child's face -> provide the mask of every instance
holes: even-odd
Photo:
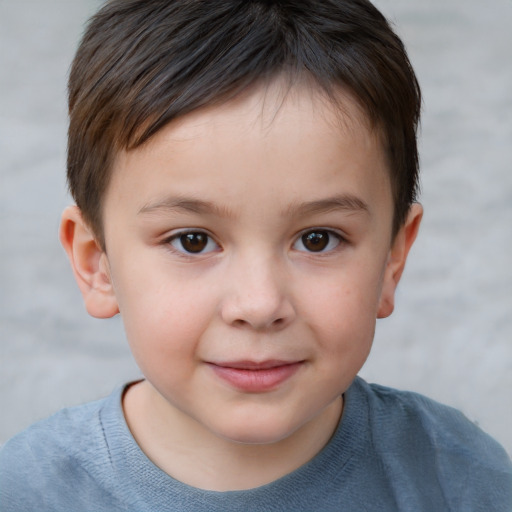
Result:
[[[276,86],[259,90],[222,106],[192,113],[163,129],[145,146],[118,156],[104,204],[104,223],[109,277],[135,359],[147,379],[169,407],[221,437],[247,443],[267,443],[285,438],[333,405],[350,384],[367,357],[373,340],[376,317],[390,314],[389,301],[397,281],[392,265],[391,234],[393,205],[385,155],[377,136],[370,131],[351,99],[344,102],[348,113],[340,124],[340,114],[308,89],[294,88],[282,102]]]

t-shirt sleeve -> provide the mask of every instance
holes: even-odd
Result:
[[[0,449],[0,512],[42,511],[67,512],[75,510],[88,510],[93,502],[95,512],[102,510],[113,510],[111,494],[106,487],[112,480],[108,453],[98,415],[98,405],[92,404],[64,410],[49,418],[33,425],[10,440]]]
[[[435,488],[437,494],[443,497],[443,501],[454,511],[512,512],[512,463],[504,449],[495,440],[466,418],[461,412],[418,394],[393,390],[382,386],[371,385],[373,417],[378,419],[373,426],[373,440],[382,461],[403,496],[422,488],[428,493]]]

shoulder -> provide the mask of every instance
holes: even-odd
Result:
[[[410,484],[430,481],[445,497],[447,502],[457,504],[456,511],[464,504],[468,505],[467,510],[485,510],[486,503],[493,510],[506,510],[512,502],[512,464],[504,449],[492,438],[470,421],[459,411],[417,393],[402,391],[374,384],[369,384],[359,379],[357,385],[367,398],[372,442],[384,466]],[[474,508],[475,502],[484,503],[483,508]],[[498,508],[501,503],[505,508]]]
[[[462,449],[477,460],[480,456],[485,461],[493,460],[493,454],[495,459],[509,465],[510,461],[503,448],[491,437],[482,431],[477,425],[473,423],[461,412],[454,408],[447,406],[418,393],[398,390],[380,385],[363,383],[366,388],[373,420],[388,422],[392,425],[400,425],[402,429],[400,435],[403,442],[408,440],[410,435],[415,440],[418,435],[428,437],[431,443],[437,447],[452,450]]]
[[[109,398],[79,406],[65,409],[44,420],[36,423],[7,442],[0,450],[0,507],[1,511],[16,510],[31,510],[34,505],[39,507],[53,503],[52,496],[58,496],[58,501],[64,504],[62,509],[72,510],[77,498],[77,488],[82,492],[89,488],[100,474],[104,472],[109,459],[108,448],[101,421],[101,412],[113,399],[113,395]]]
[[[0,467],[4,469],[6,462],[16,455],[17,460],[21,457],[41,459],[41,456],[52,458],[53,454],[57,453],[62,454],[67,452],[70,456],[80,452],[82,446],[89,446],[93,438],[97,436],[99,423],[99,413],[106,400],[102,400],[83,405],[64,409],[49,417],[34,424],[8,441],[2,448],[0,452]]]

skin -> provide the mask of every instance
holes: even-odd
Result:
[[[218,491],[253,488],[284,476],[314,457],[330,439],[342,415],[343,395],[369,354],[377,318],[388,316],[393,310],[394,294],[421,219],[421,206],[414,204],[400,232],[391,240],[393,206],[387,161],[378,134],[371,130],[356,104],[346,95],[342,116],[313,89],[297,85],[284,96],[279,82],[255,89],[223,105],[194,112],[166,126],[144,146],[118,155],[103,206],[106,253],[102,252],[76,206],[64,211],[60,234],[90,315],[107,318],[121,312],[129,344],[146,379],[127,390],[123,405],[128,425],[145,454],[168,474],[190,485]],[[284,369],[285,378],[270,386],[242,388],[222,376],[222,370],[239,362],[255,364],[270,362]],[[189,233],[196,246],[184,246],[184,233]],[[257,368],[241,373],[261,376]]]

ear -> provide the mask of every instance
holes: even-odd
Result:
[[[422,206],[418,203],[414,203],[411,207],[405,222],[397,234],[390,250],[384,276],[383,283],[377,316],[377,318],[385,318],[391,315],[394,309],[394,302],[395,292],[405,266],[406,260],[410,249],[417,236],[423,212]]]
[[[111,280],[107,255],[99,246],[91,230],[85,222],[78,207],[72,206],[65,209],[62,215],[59,234],[60,240],[69,258],[74,275],[83,297],[86,309],[91,316],[99,318],[109,318],[117,314],[119,310]]]

